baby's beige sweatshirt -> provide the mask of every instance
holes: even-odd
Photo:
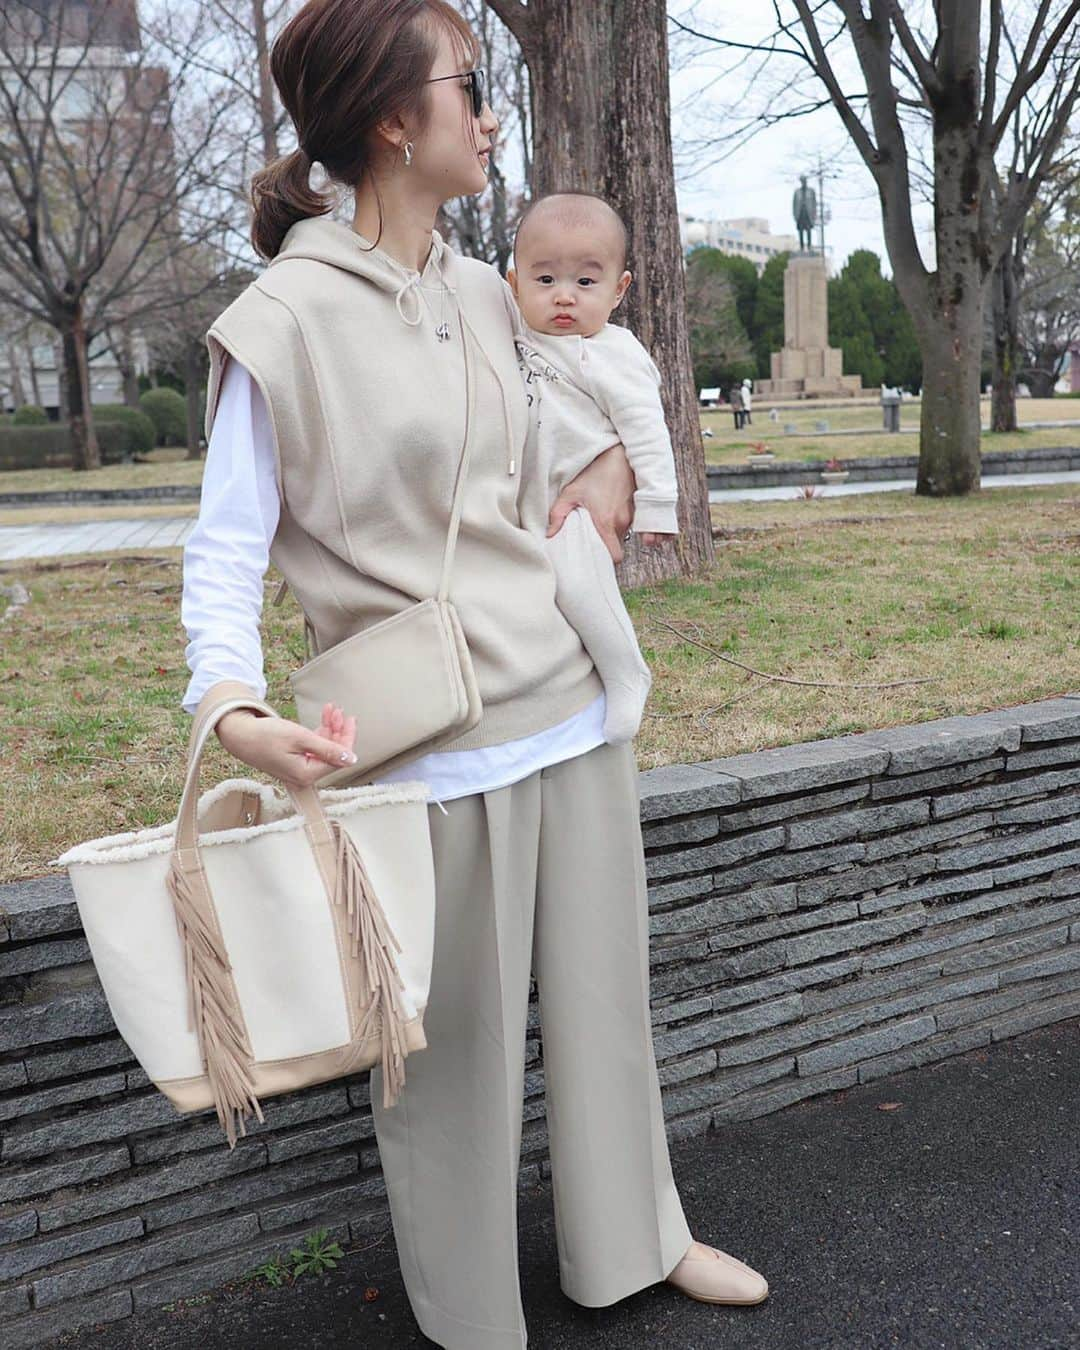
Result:
[[[463,336],[470,343],[472,448],[450,591],[466,635],[485,711],[480,724],[442,749],[470,749],[524,737],[570,717],[599,695],[603,686],[580,640],[555,604],[555,578],[544,543],[548,495],[516,360],[513,294],[493,266],[456,254],[435,230],[424,271],[406,268],[339,220],[319,216],[293,224],[278,255],[217,318],[206,335],[211,362],[205,430],[209,440],[225,362],[231,354],[248,369],[266,401],[273,430],[281,515],[269,552],[312,624],[320,651],[436,592],[466,420]]]

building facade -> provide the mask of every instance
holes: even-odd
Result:
[[[782,253],[800,251],[797,235],[773,235],[766,219],[757,217],[740,218],[728,220],[708,220],[680,212],[680,235],[684,252],[699,246],[712,247],[726,254],[747,258],[752,262],[760,274],[770,258]]]

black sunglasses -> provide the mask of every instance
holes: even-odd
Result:
[[[485,101],[485,73],[483,69],[478,68],[469,72],[444,76],[425,81],[425,83],[436,82],[449,79],[469,79],[470,87],[473,115],[478,118],[481,116]]]

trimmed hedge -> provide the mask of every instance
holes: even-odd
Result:
[[[46,426],[0,426],[0,471],[24,469],[70,467],[72,462],[69,424],[51,423]],[[144,430],[129,421],[95,423],[103,463],[119,463],[143,448]]]
[[[15,426],[36,426],[47,425],[50,421],[44,409],[37,405],[25,404],[14,411],[11,422]]]
[[[140,397],[140,408],[152,421],[156,429],[158,442],[163,445],[185,445],[187,438],[187,425],[186,402],[184,396],[167,386],[145,391]]]
[[[123,423],[130,427],[131,443],[131,453],[149,453],[158,444],[158,432],[154,422],[144,411],[122,404],[94,405],[94,418],[96,427],[106,423]]]

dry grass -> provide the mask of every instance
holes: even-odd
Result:
[[[5,492],[69,491],[197,484],[201,482],[205,459],[188,461],[184,447],[161,447],[148,453],[145,463],[113,464],[92,471],[78,471],[67,468],[29,469],[0,471],[0,488]]]
[[[918,453],[917,435],[889,436],[881,431],[881,412],[876,403],[861,402],[852,405],[822,408],[809,401],[783,408],[778,423],[770,423],[766,407],[755,408],[753,427],[735,433],[730,411],[703,412],[701,424],[714,430],[714,438],[705,441],[707,463],[743,463],[753,441],[777,442],[773,447],[784,460],[809,460]],[[199,484],[204,461],[186,461],[184,448],[159,448],[150,453],[145,464],[112,465],[89,473],[66,469],[25,470],[0,472],[0,488],[6,492],[20,492]],[[1073,443],[1080,434],[1080,401],[1060,398],[1051,400],[1021,400],[1017,406],[1021,425],[1035,421],[1075,421],[1075,429],[1033,430],[1004,435],[984,435],[983,451],[1056,446]],[[831,431],[855,427],[866,434],[854,436],[802,436],[785,434],[784,424],[795,424],[803,432],[812,432],[818,419],[828,421]],[[915,401],[902,405],[902,425],[912,428],[918,427],[919,403]],[[989,402],[983,401],[984,421],[989,418]]]
[[[870,728],[1004,706],[1078,689],[1080,579],[1080,487],[1069,485],[991,491],[970,500],[934,501],[896,493],[806,502],[735,503],[712,509],[722,532],[712,573],[693,582],[673,582],[628,593],[627,600],[656,678],[636,748],[640,767],[698,760]],[[188,718],[178,707],[188,679],[179,615],[180,551],[173,548],[138,557],[110,554],[2,565],[0,582],[23,581],[33,599],[0,629],[0,748],[7,771],[0,779],[0,880],[39,874],[62,849],[81,839],[171,819],[178,805]],[[299,613],[290,594],[283,606],[265,608],[268,699],[285,715],[292,715],[287,673],[304,659]],[[880,690],[809,688],[763,681],[725,663],[660,626],[660,619],[758,670],[825,682],[866,683],[932,675],[933,682]],[[213,742],[204,784],[246,771]],[[267,594],[279,579],[271,568]]]
[[[61,506],[28,506],[0,507],[0,527],[27,525],[70,524],[101,520],[136,518],[140,519],[197,516],[199,507],[198,501],[180,503],[142,502],[115,505]]]
[[[782,412],[777,422],[770,421],[766,410],[754,410],[752,426],[736,432],[730,410],[704,412],[701,417],[702,427],[712,429],[714,437],[705,439],[707,464],[744,464],[754,442],[765,442],[782,461],[823,461],[830,458],[880,457],[899,455],[913,456],[919,453],[919,403],[902,406],[902,433],[898,435],[882,432],[880,409],[857,406],[814,410],[812,403]],[[993,451],[1045,448],[1080,444],[1080,400],[1024,400],[1020,408],[1021,429],[1014,433],[983,433],[981,447],[984,454]],[[1024,430],[1024,422],[1073,420],[1074,426]],[[812,434],[819,420],[828,423],[830,433],[857,429],[860,434]],[[798,427],[798,433],[785,432],[785,424]]]

